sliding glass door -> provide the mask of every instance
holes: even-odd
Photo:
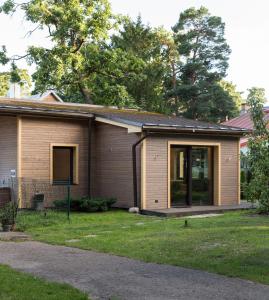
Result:
[[[213,147],[179,146],[172,146],[170,150],[170,176],[171,206],[178,207],[193,205],[213,205]]]
[[[184,147],[171,147],[170,174],[171,195],[172,205],[173,206],[186,206],[187,192],[187,149]]]
[[[191,167],[192,175],[192,205],[209,205],[213,204],[212,201],[213,185],[212,187],[213,181],[213,160],[212,147],[192,147],[192,163]]]

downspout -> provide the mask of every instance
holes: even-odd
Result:
[[[91,182],[91,170],[92,152],[92,136],[93,120],[94,119],[90,118],[88,124],[88,197],[90,198],[92,197]]]
[[[149,134],[147,132],[145,135],[134,144],[132,146],[132,151],[133,169],[133,191],[134,203],[134,207],[138,207],[138,196],[137,179],[137,160],[136,149],[139,144],[148,137]]]

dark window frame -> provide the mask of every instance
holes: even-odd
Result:
[[[76,150],[76,148],[72,146],[53,146],[52,149],[52,164],[53,168],[52,173],[52,184],[55,185],[74,185],[74,154]],[[66,149],[70,150],[70,173],[69,180],[55,180],[54,177],[54,149],[62,149],[66,150]]]

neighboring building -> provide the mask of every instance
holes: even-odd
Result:
[[[242,107],[241,113],[240,116],[237,117],[223,123],[222,124],[226,126],[231,126],[241,128],[245,128],[251,131],[253,128],[253,123],[251,119],[250,112],[248,112],[248,108]],[[245,136],[240,139],[240,147],[242,152],[245,153],[247,150],[247,144],[248,138]],[[269,119],[269,107],[264,107],[264,118],[267,122]]]
[[[47,102],[63,102],[63,101],[54,91],[50,90],[47,91],[41,94],[40,94],[33,95],[29,97],[28,96],[29,100],[33,100]]]
[[[128,109],[122,109],[92,105],[31,100],[14,100],[1,98],[0,103],[0,178],[13,176],[18,178],[18,193],[21,207],[28,207],[34,193],[41,192],[46,193],[46,206],[51,206],[54,199],[62,199],[66,196],[63,184],[72,183],[72,198],[88,195],[96,197],[114,197],[118,199],[116,206],[125,208],[137,206],[143,209],[159,209],[190,205],[231,205],[240,203],[240,190],[239,141],[246,129],[211,124],[178,117],[172,117],[159,114]],[[32,183],[24,186],[23,183]]]
[[[6,97],[0,97],[0,99],[3,98],[7,98],[17,100],[15,99],[31,100],[35,100],[40,102],[44,101],[45,102],[63,102],[63,101],[57,94],[57,93],[52,90],[48,90],[43,93],[32,95],[26,95],[22,93],[22,88],[20,84],[18,83],[10,83],[8,92],[7,93]]]

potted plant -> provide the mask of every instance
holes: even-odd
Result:
[[[8,231],[14,230],[15,226],[15,222],[16,220],[18,207],[17,203],[13,202],[8,202],[0,211],[0,220],[2,227],[3,231],[7,232]]]

